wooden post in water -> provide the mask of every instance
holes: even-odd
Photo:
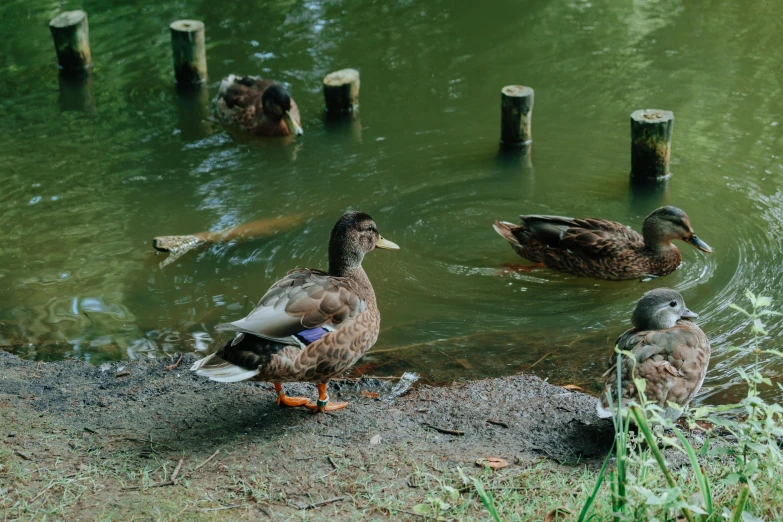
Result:
[[[510,150],[527,148],[532,142],[532,113],[534,102],[534,92],[532,88],[520,85],[509,85],[502,88],[501,93],[501,135],[500,144],[502,149]]]
[[[671,142],[674,119],[673,112],[664,110],[649,109],[634,111],[631,115],[631,179],[640,182],[647,182],[664,180],[670,176],[670,170]]]
[[[79,111],[91,114],[96,113],[96,106],[95,99],[92,88],[92,77],[88,72],[80,75],[59,75],[59,92],[58,103],[61,111]]]
[[[357,70],[349,68],[333,72],[327,75],[323,81],[323,89],[327,115],[331,117],[338,117],[343,115],[352,113],[358,109],[360,82],[360,76]]]
[[[207,68],[205,46],[205,28],[203,22],[195,20],[178,20],[170,24],[172,48],[173,54],[175,79],[178,86],[187,88],[200,85],[207,80]]]
[[[88,24],[87,14],[80,10],[62,12],[48,23],[54,40],[59,68],[62,74],[79,74],[89,70],[91,63],[91,54],[89,45]]]

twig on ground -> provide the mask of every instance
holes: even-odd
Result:
[[[218,449],[208,458],[203,462],[196,467],[195,467],[193,471],[196,471],[208,463],[215,457],[220,453],[220,450]]]
[[[28,461],[32,461],[33,459],[29,456],[25,454],[18,450],[15,450],[15,454],[22,458],[23,459]]]
[[[328,499],[310,504],[306,506],[300,508],[300,509],[307,510],[311,509],[336,502],[341,501],[345,499],[345,497],[335,497]]]
[[[487,419],[486,421],[487,423],[499,426],[506,428],[510,427],[509,426],[508,424],[502,421],[495,419]]]
[[[181,353],[180,352],[178,360],[174,363],[165,367],[163,371],[170,371],[176,369],[180,364],[183,358],[183,354]]]
[[[428,424],[424,424],[424,426],[445,434],[455,435],[456,436],[460,436],[464,435],[464,432],[457,430],[442,428]]]
[[[170,481],[170,482],[175,483],[178,475],[182,467],[184,460],[185,459],[180,459],[171,476]]]
[[[37,494],[29,503],[30,504],[31,504],[37,500],[42,495],[56,484],[56,481],[52,481],[49,485]]]
[[[336,471],[338,468],[337,464],[334,461],[331,456],[327,456],[327,458],[329,462]]]
[[[155,484],[148,486],[139,485],[141,486],[130,486],[121,488],[124,490],[136,490],[152,488],[161,487],[172,486],[176,484],[171,481],[164,482]]]
[[[83,426],[83,430],[93,434],[98,434],[98,432],[97,431],[85,426],[84,428]]]

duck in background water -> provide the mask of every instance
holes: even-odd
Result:
[[[553,269],[578,275],[610,280],[640,279],[652,276],[663,276],[672,272],[681,264],[682,255],[672,240],[682,240],[707,253],[712,253],[712,248],[695,235],[687,214],[679,208],[667,206],[656,209],[644,219],[642,235],[620,223],[599,219],[577,219],[557,216],[539,215],[520,215],[522,226],[506,222],[496,221],[494,225],[496,232],[506,239],[517,253],[524,258]]]
[[[217,352],[196,362],[191,369],[198,374],[219,382],[270,381],[274,383],[278,405],[291,407],[304,406],[316,412],[337,410],[345,407],[347,403],[330,403],[326,390],[329,380],[350,368],[376,342],[380,327],[380,314],[372,285],[362,266],[364,256],[376,248],[397,250],[399,246],[381,237],[372,218],[362,212],[349,212],[341,217],[332,230],[329,243],[329,272],[312,269],[294,269],[270,288],[253,311],[246,318],[217,326],[216,330],[230,330],[238,333]],[[315,405],[307,397],[286,397],[282,387],[282,382],[313,382],[318,384],[319,397]]]
[[[217,116],[222,123],[240,128],[258,135],[269,136],[283,136],[294,135],[299,136],[303,134],[297,105],[283,86],[272,81],[250,76],[242,77],[231,74],[221,81],[217,99]]]
[[[683,408],[690,402],[702,386],[707,370],[711,353],[710,343],[703,331],[692,321],[699,316],[687,308],[680,293],[672,289],[660,288],[648,292],[638,301],[632,316],[633,327],[621,335],[616,343],[620,350],[631,352],[635,357],[635,362],[624,356],[621,368],[622,401],[624,405],[630,399],[638,400],[638,391],[633,380],[633,376],[646,382],[645,396],[648,401],[664,408],[664,417],[675,421],[681,414],[681,409],[669,407],[669,402]],[[615,352],[611,360],[609,369],[604,375],[606,380],[604,389],[596,404],[599,418],[608,418],[613,415],[606,395],[611,392],[615,408],[617,403],[617,369]]]

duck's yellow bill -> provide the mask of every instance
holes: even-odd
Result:
[[[295,121],[290,112],[291,111],[286,111],[283,117],[285,122],[292,134],[299,136],[303,135],[303,130],[301,126]]]
[[[397,244],[391,241],[387,240],[380,236],[376,244],[377,248],[394,250],[398,250],[401,248]]]

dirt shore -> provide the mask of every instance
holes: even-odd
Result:
[[[545,460],[550,472],[573,476],[605,455],[613,439],[610,423],[596,420],[593,397],[548,384],[535,376],[524,375],[463,383],[447,387],[414,386],[408,393],[389,402],[374,397],[387,395],[395,381],[369,379],[333,381],[330,397],[351,402],[345,410],[317,416],[304,409],[281,409],[276,406],[271,385],[263,383],[217,384],[195,376],[188,369],[196,357],[187,353],[177,368],[165,369],[175,361],[154,359],[117,363],[99,368],[76,362],[36,363],[0,351],[0,507],[6,520],[24,519],[79,520],[165,520],[318,519],[367,520],[429,518],[413,512],[414,505],[426,501],[439,477],[463,469],[465,474],[482,477],[489,486],[518,479]],[[501,457],[510,466],[494,471],[475,465],[482,457]],[[541,500],[531,504],[530,519],[541,518],[552,506]],[[286,385],[287,393],[315,396],[314,385]],[[477,519],[487,519],[477,498],[471,511]],[[170,480],[179,461],[183,461],[173,485]]]

